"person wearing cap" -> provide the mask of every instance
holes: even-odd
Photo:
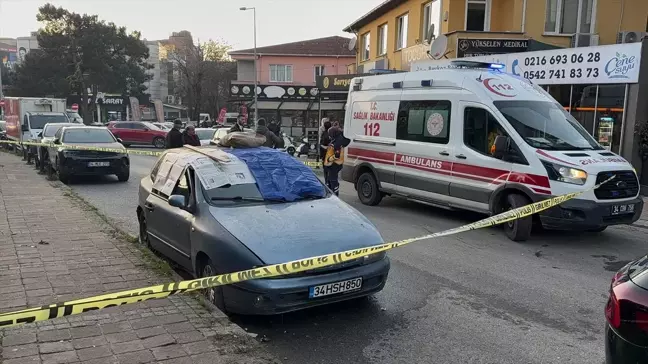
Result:
[[[182,123],[180,119],[175,119],[174,122],[173,128],[167,133],[165,143],[165,148],[181,148],[184,144],[183,138],[183,134],[179,131],[182,126]]]
[[[271,148],[280,149],[284,147],[284,143],[283,139],[268,129],[266,125],[266,120],[262,118],[257,121],[256,135],[265,135],[266,141],[263,146]]]
[[[199,146],[201,146],[200,140],[195,132],[195,128],[192,124],[186,127],[186,128],[182,133],[183,141],[184,145]]]

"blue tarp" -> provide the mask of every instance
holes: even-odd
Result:
[[[326,197],[326,191],[323,185],[310,168],[285,152],[265,147],[239,149],[233,148],[225,151],[234,155],[246,163],[256,181],[261,194],[265,200],[294,201],[309,197]]]

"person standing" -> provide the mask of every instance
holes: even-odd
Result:
[[[165,148],[181,148],[184,144],[183,140],[183,136],[179,129],[182,127],[182,123],[180,119],[175,119],[174,122],[173,128],[167,133],[165,143]]]
[[[325,157],[324,165],[325,171],[325,178],[327,186],[334,192],[336,196],[339,196],[339,173],[343,167],[344,157],[344,148],[350,144],[350,140],[344,136],[342,131],[339,127],[333,126],[328,130],[328,134],[330,141]]]
[[[276,136],[281,137],[282,137],[281,132],[280,126],[277,123],[273,117],[267,127],[268,127],[269,130],[273,132]]]
[[[331,123],[327,118],[322,127],[320,138],[319,153],[318,158],[319,156],[318,162],[321,161],[323,166],[324,179],[326,182],[326,173],[327,169],[324,165],[325,157],[327,150],[331,140],[330,139],[328,132],[331,127]]]
[[[229,129],[228,133],[237,132],[243,132],[244,130],[244,116],[240,114],[237,116],[237,120],[236,124]]]
[[[279,149],[284,147],[284,143],[283,139],[268,129],[265,119],[258,119],[257,124],[256,133],[265,136],[266,141],[263,146],[272,148]]]
[[[187,128],[182,132],[182,136],[184,145],[199,146],[201,145],[200,141],[195,131],[195,127],[193,126],[187,126]]]

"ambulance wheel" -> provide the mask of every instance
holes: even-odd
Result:
[[[528,216],[526,217],[510,221],[504,224],[504,229],[507,236],[510,239],[517,242],[528,240],[532,230],[533,222],[532,216]],[[530,202],[528,198],[519,194],[508,194],[504,204],[504,211],[512,210],[529,204]]]
[[[381,201],[383,196],[381,192],[378,187],[378,184],[372,172],[366,172],[361,174],[356,183],[356,188],[358,196],[361,202],[366,205],[373,206],[378,205]]]

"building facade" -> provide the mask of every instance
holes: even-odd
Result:
[[[323,116],[342,121],[344,117],[344,102],[319,102],[319,90],[316,86],[317,78],[324,75],[334,75],[346,72],[348,65],[355,63],[355,51],[349,49],[350,39],[336,36],[256,48],[257,68],[254,67],[254,48],[229,52],[230,57],[237,63],[237,80],[232,82],[229,99],[250,112],[249,120],[255,120],[251,113],[254,108],[254,82],[256,77],[258,85],[257,91],[259,118],[277,121],[281,126],[282,131],[291,136],[307,136],[309,132],[317,131],[319,121]]]
[[[377,65],[386,65],[385,69],[408,70],[411,62],[427,58],[428,43],[432,24],[434,37],[445,35],[448,41],[443,54],[449,58],[498,53],[511,53],[525,51],[535,51],[553,48],[579,47],[612,44],[639,36],[647,30],[648,1],[642,0],[387,0],[348,26],[344,30],[357,36],[357,63],[359,74]],[[488,40],[501,40],[506,42],[493,42]],[[482,42],[469,42],[476,39]]]

